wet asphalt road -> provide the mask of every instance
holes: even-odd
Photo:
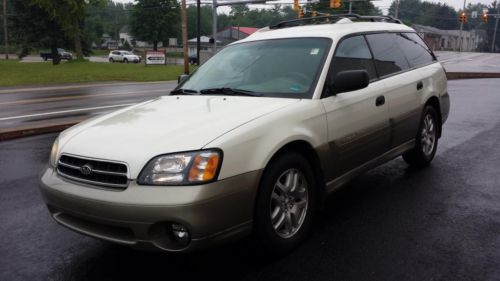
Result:
[[[57,225],[50,217],[42,201],[37,187],[38,173],[47,160],[54,134],[33,137],[0,143],[0,280],[263,280],[500,280],[500,90],[500,80],[469,80],[449,82],[452,104],[452,111],[438,148],[438,154],[432,165],[424,170],[409,170],[400,158],[386,164],[360,177],[328,199],[309,239],[287,257],[269,258],[259,254],[248,240],[206,252],[189,255],[141,252],[82,236]]]
[[[178,84],[175,82],[154,82],[150,83],[107,83],[79,84],[30,88],[0,88],[0,131],[7,129],[18,128],[53,123],[76,122],[133,104],[168,94]]]

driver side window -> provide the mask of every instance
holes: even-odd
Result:
[[[371,81],[377,78],[377,75],[371,53],[366,41],[363,35],[350,37],[341,41],[338,46],[335,55],[332,65],[332,74],[330,79],[334,79],[339,72],[350,70],[366,70]]]

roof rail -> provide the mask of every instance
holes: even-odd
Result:
[[[341,19],[345,18],[353,20],[364,20],[374,22],[385,22],[396,23],[401,24],[402,22],[398,19],[391,16],[379,16],[381,15],[373,16],[363,16],[356,14],[350,13],[352,14],[336,14],[324,15],[315,17],[311,17],[286,21],[281,22],[275,25],[269,26],[270,29],[277,29],[281,28],[297,26],[315,24],[335,23]]]

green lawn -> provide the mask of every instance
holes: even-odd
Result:
[[[161,65],[151,66],[146,66],[143,64],[127,64],[117,63],[113,64],[107,63],[79,62],[63,62],[59,65],[53,66],[50,61],[41,63],[21,63],[16,60],[0,60],[0,86],[34,85],[43,84],[73,83],[78,82],[107,81],[135,81],[139,82],[148,81],[160,81],[175,80],[183,71],[183,65],[174,66],[172,65],[165,66]]]

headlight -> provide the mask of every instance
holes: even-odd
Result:
[[[49,164],[53,167],[55,168],[57,165],[57,160],[58,146],[59,136],[54,142],[51,150]]]
[[[138,178],[138,183],[144,185],[184,185],[206,183],[216,180],[219,172],[222,161],[222,151],[215,149],[209,149],[200,151],[163,155],[156,157],[149,161],[140,174]]]

